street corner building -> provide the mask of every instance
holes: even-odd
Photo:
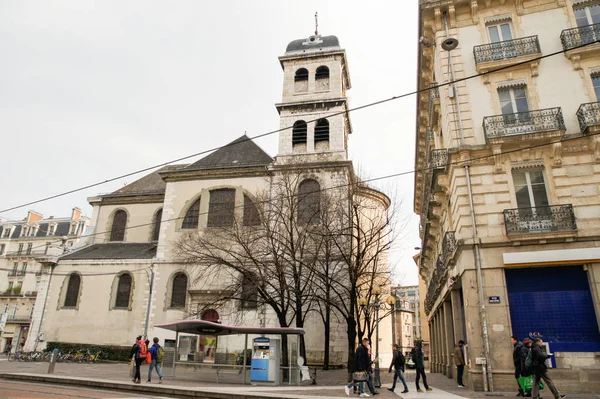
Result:
[[[210,265],[216,250],[190,254],[182,260],[180,246],[185,246],[187,236],[201,240],[224,236],[229,228],[242,236],[245,228],[260,224],[260,216],[283,197],[278,189],[289,184],[292,190],[290,205],[301,226],[322,223],[325,193],[337,193],[344,202],[362,200],[370,202],[372,213],[385,214],[391,203],[386,194],[359,183],[348,155],[348,137],[352,132],[346,95],[351,86],[346,53],[335,36],[314,36],[290,42],[279,61],[283,70],[283,100],[276,105],[280,118],[278,154],[273,158],[245,135],[240,137],[194,163],[165,166],[112,193],[87,199],[94,209],[91,218],[94,231],[81,249],[69,253],[47,264],[47,272],[54,272],[47,294],[47,303],[41,329],[47,342],[93,343],[112,345],[131,345],[135,337],[147,331],[149,337],[157,336],[167,348],[174,343],[175,333],[153,326],[188,319],[200,319],[231,325],[244,325],[254,327],[280,327],[280,321],[269,307],[257,300],[256,285],[249,274],[231,272],[236,266],[218,268],[210,275],[199,271]],[[219,361],[218,340],[227,340],[228,351],[242,352],[244,343],[234,337],[189,338],[187,344],[179,343],[179,360]],[[305,320],[307,362],[322,363],[324,356],[324,327],[319,314],[309,314]],[[332,316],[329,351],[330,363],[341,365],[347,361],[346,324]],[[390,343],[391,324],[382,322],[383,344]],[[240,293],[231,292],[235,280]],[[359,186],[348,198],[349,187]]]
[[[421,254],[416,258],[421,281],[423,306],[430,335],[430,370],[455,377],[453,346],[461,339],[466,342],[466,384],[477,390],[514,391],[511,334],[521,339],[541,337],[548,352],[553,353],[550,374],[561,390],[576,392],[600,392],[600,196],[600,46],[597,41],[600,30],[600,7],[597,2],[582,0],[493,1],[421,0],[419,10],[419,55],[416,142],[414,211],[420,215]]]

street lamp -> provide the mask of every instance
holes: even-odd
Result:
[[[368,307],[373,307],[374,311],[376,325],[375,354],[374,383],[377,388],[381,387],[379,361],[380,363],[379,354],[379,319],[378,315],[380,307],[381,309],[393,311],[396,300],[395,295],[390,295],[385,302],[380,302],[380,298],[382,291],[381,286],[376,286],[371,289],[371,294],[375,297],[373,303],[368,303],[367,298],[361,297],[358,299],[358,303],[364,311],[368,321]]]

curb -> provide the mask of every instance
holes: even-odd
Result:
[[[54,376],[39,374],[15,373],[0,373],[0,379],[40,383],[76,386],[130,392],[145,394],[169,395],[173,397],[182,398],[213,399],[258,399],[267,397],[274,399],[288,399],[294,396],[273,394],[262,392],[240,394],[231,392],[212,392],[207,390],[183,388],[168,386],[135,385],[131,383],[106,380],[92,380],[75,377]]]

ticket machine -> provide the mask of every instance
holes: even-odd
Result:
[[[279,385],[280,359],[280,340],[271,338],[261,337],[253,339],[253,353],[251,363],[251,369],[250,378],[251,382],[266,383],[272,383],[275,385]]]

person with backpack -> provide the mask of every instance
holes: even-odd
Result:
[[[511,339],[513,346],[513,355],[514,375],[517,382],[518,388],[518,392],[517,397],[524,397],[525,394],[521,386],[518,381],[521,376],[522,369],[522,365],[524,360],[522,356],[524,346],[523,343],[518,340],[518,337],[513,335]]]
[[[419,381],[422,375],[423,380],[423,384],[427,392],[433,390],[428,385],[425,372],[424,361],[424,356],[422,350],[422,342],[419,340],[415,342],[414,347],[411,352],[412,359],[415,364],[416,374],[415,380],[417,392],[421,393],[424,391],[420,389]]]
[[[534,375],[532,387],[532,399],[539,399],[539,386],[540,380],[543,380],[554,396],[555,399],[563,398],[567,396],[559,393],[548,374],[548,368],[545,361],[553,355],[545,353],[542,349],[542,340],[539,338],[535,338],[533,348],[531,349],[531,353],[534,364]]]
[[[134,377],[132,381],[137,384],[141,383],[140,369],[141,365],[145,361],[147,354],[147,340],[143,340],[141,335],[136,338],[136,341],[132,348],[130,355],[131,362],[134,362],[135,366],[135,373]]]
[[[463,340],[459,340],[457,345],[454,349],[454,361],[457,368],[457,381],[458,387],[464,387],[463,381],[462,376],[463,378],[464,369],[466,362],[465,363],[463,348],[465,343]]]
[[[148,376],[147,383],[151,383],[152,372],[155,367],[156,371],[159,377],[159,384],[162,384],[163,380],[163,376],[161,371],[162,363],[164,360],[164,349],[158,344],[159,340],[156,336],[153,339],[153,344],[149,351],[150,352],[152,361],[149,366]]]
[[[389,369],[389,373],[393,372],[392,371],[392,366],[395,369],[392,387],[387,389],[393,393],[398,379],[403,383],[404,389],[401,393],[407,393],[409,392],[407,384],[403,374],[405,369],[405,364],[406,360],[404,356],[401,352],[398,344],[393,344],[392,348],[393,352],[393,357]]]

